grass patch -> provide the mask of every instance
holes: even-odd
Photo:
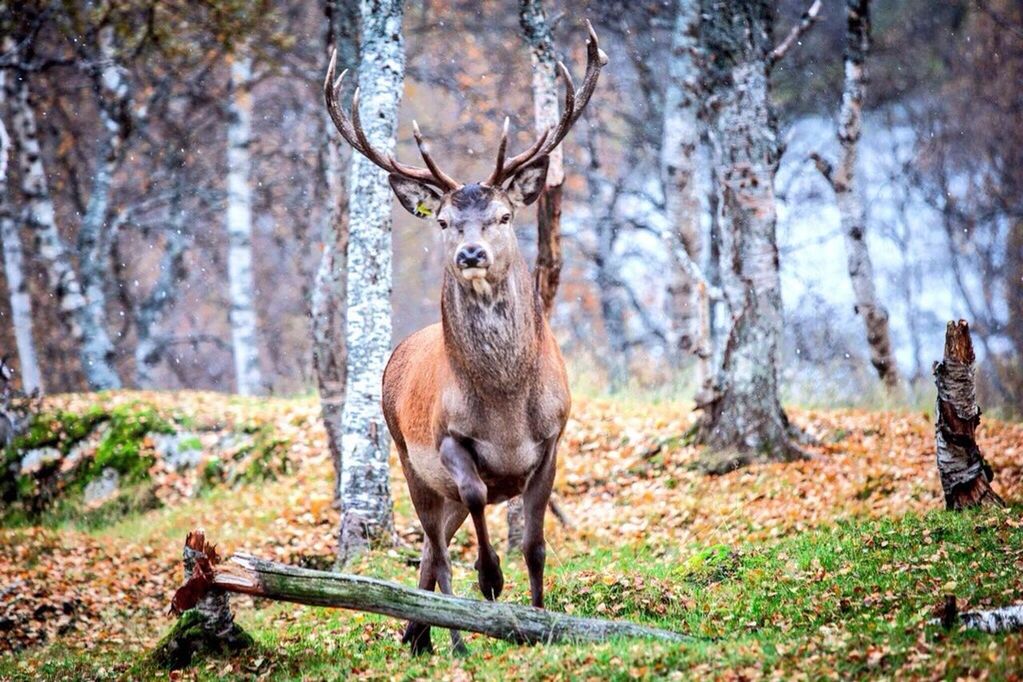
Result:
[[[548,606],[576,614],[627,619],[691,634],[701,639],[682,646],[631,640],[592,646],[521,647],[470,636],[471,656],[458,660],[449,658],[445,632],[434,629],[435,656],[413,660],[399,643],[401,624],[393,619],[341,611],[267,603],[237,610],[239,623],[257,640],[253,652],[195,664],[197,679],[242,678],[263,674],[272,679],[437,678],[460,670],[475,679],[596,677],[601,679],[750,676],[806,676],[810,678],[920,677],[952,679],[986,670],[992,679],[1004,678],[1017,669],[1023,638],[1018,634],[996,636],[944,631],[926,624],[944,592],[953,592],[973,608],[1017,601],[1023,592],[1023,533],[1017,509],[956,514],[941,512],[890,520],[853,520],[766,543],[737,546],[655,547],[642,544],[617,548],[551,548],[548,575]],[[141,655],[112,647],[82,651],[56,645],[0,659],[0,678],[122,677],[145,678],[159,675]],[[414,582],[413,572],[396,552],[378,552],[361,561],[356,572]],[[506,599],[526,603],[527,580],[519,559],[506,560]],[[455,592],[478,597],[470,565],[455,563]]]

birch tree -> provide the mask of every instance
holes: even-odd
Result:
[[[550,317],[559,285],[562,265],[561,242],[561,220],[564,173],[563,151],[559,146],[551,154],[545,189],[537,201],[537,253],[535,267],[536,279],[545,314]],[[534,123],[538,133],[555,127],[559,120],[559,107],[557,85],[557,62],[551,30],[546,18],[542,0],[520,0],[519,15],[523,35],[530,49],[532,68],[532,89],[534,105]]]
[[[256,395],[263,392],[264,386],[259,364],[258,322],[254,303],[255,287],[253,272],[251,163],[251,124],[252,102],[250,89],[252,84],[252,61],[244,45],[229,55],[230,67],[227,106],[227,165],[226,188],[227,193],[226,228],[228,235],[228,264],[230,309],[229,318],[232,334],[232,347],[236,378],[236,391],[243,395]]]
[[[137,340],[135,350],[136,386],[143,388],[155,388],[153,371],[163,354],[166,340],[159,328],[177,297],[177,289],[186,278],[185,256],[191,240],[188,228],[188,214],[185,208],[186,181],[183,175],[181,154],[173,151],[169,155],[167,166],[175,172],[174,185],[170,199],[158,276],[149,293],[138,303],[135,313]]]
[[[349,239],[347,269],[348,299],[346,335],[347,345],[347,374],[343,414],[341,502],[342,515],[339,536],[339,562],[344,564],[369,545],[392,541],[393,524],[388,465],[390,441],[381,408],[381,377],[391,349],[391,313],[390,306],[392,249],[391,232],[391,194],[385,172],[360,154],[352,154],[349,179]],[[404,42],[402,36],[403,0],[360,0],[360,51],[358,80],[363,110],[374,114],[362,119],[370,144],[385,154],[394,150],[398,110],[402,94],[405,64]]]
[[[90,195],[79,229],[77,246],[81,284],[85,299],[84,316],[86,323],[83,352],[87,357],[113,359],[114,348],[106,331],[107,305],[106,287],[109,271],[109,241],[108,220],[114,175],[121,162],[125,142],[131,122],[129,86],[120,63],[114,26],[108,22],[94,31],[95,45],[86,40],[83,55],[90,59],[89,73],[99,111],[100,137],[96,162],[93,168]],[[120,381],[111,369],[110,388],[119,387]]]
[[[699,51],[700,0],[676,0],[665,100],[660,165],[664,194],[665,211],[669,230],[663,237],[676,264],[669,286],[668,297],[669,312],[668,329],[669,352],[673,355],[689,349],[696,358],[697,401],[705,400],[710,390],[712,354],[710,315],[710,288],[696,265],[700,259],[700,203],[695,190],[696,156],[701,134],[699,115],[700,87],[698,55]]]
[[[22,389],[27,393],[43,390],[42,377],[37,357],[32,325],[32,306],[25,271],[23,250],[8,183],[8,167],[11,149],[11,140],[4,122],[0,117],[0,241],[3,249],[4,271],[9,293],[12,323],[18,355]],[[4,103],[4,81],[6,74],[0,69],[0,106]]]
[[[888,313],[878,296],[875,285],[873,267],[866,239],[866,222],[862,191],[856,170],[857,151],[862,129],[862,110],[866,86],[866,72],[865,61],[870,49],[870,35],[869,0],[846,0],[847,25],[844,58],[844,87],[837,134],[841,151],[837,168],[818,154],[811,155],[818,169],[833,189],[838,207],[847,256],[847,265],[855,300],[854,310],[863,320],[872,364],[889,392],[898,392],[902,385],[890,337]]]
[[[704,443],[729,455],[717,465],[724,468],[745,464],[757,456],[781,460],[801,456],[801,450],[792,442],[793,430],[780,404],[778,385],[779,342],[783,325],[776,229],[775,174],[781,150],[769,89],[770,68],[796,40],[793,33],[775,49],[772,43],[773,4],[764,0],[713,1],[704,4],[700,34],[704,50],[716,58],[707,62],[704,73],[708,96],[712,101],[709,128],[713,154],[713,167],[720,193],[720,251],[718,264],[723,293],[731,318],[711,397],[704,405],[697,436]],[[819,9],[819,0],[811,8],[814,17]]]
[[[119,388],[120,381],[113,367],[113,345],[104,324],[95,317],[96,308],[90,309],[77,273],[72,264],[71,254],[58,229],[55,210],[44,168],[38,129],[26,70],[12,68],[6,81],[6,97],[12,109],[12,129],[16,146],[22,194],[26,204],[25,219],[31,229],[35,254],[45,270],[49,288],[55,298],[72,339],[80,350],[81,364],[89,387],[94,390]],[[15,44],[9,36],[5,41],[5,52],[10,53]]]
[[[348,238],[347,206],[342,160],[343,145],[325,109],[321,116],[323,147],[321,151],[327,208],[322,229],[322,251],[312,290],[310,315],[313,339],[312,350],[322,415],[335,470],[334,496],[340,502],[342,462],[343,412],[346,376],[346,341],[345,337],[346,277]],[[354,0],[327,0],[325,9],[327,15],[326,52],[328,57],[336,48],[341,69],[352,69],[357,63],[356,31],[358,24],[358,9]]]

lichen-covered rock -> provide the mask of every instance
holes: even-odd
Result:
[[[198,434],[186,431],[169,433],[158,433],[152,435],[153,446],[159,458],[170,468],[180,471],[197,467],[203,459],[203,447],[202,442]]]
[[[20,473],[22,476],[35,474],[45,466],[61,459],[62,456],[60,451],[53,447],[44,447],[28,450],[22,457],[20,463]]]
[[[100,477],[93,480],[86,485],[83,494],[83,501],[87,507],[96,507],[114,498],[118,493],[120,486],[120,476],[115,469],[108,467],[102,471]]]

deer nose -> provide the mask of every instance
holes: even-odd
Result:
[[[456,254],[455,262],[459,269],[479,268],[486,267],[488,263],[487,253],[483,246],[476,244],[468,244],[461,247]]]

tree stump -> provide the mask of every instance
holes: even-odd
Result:
[[[976,401],[975,388],[975,357],[967,321],[950,321],[947,326],[943,361],[935,363],[933,370],[937,388],[937,400],[935,414],[936,461],[948,510],[958,510],[985,505],[1004,506],[1004,502],[989,486],[994,474],[976,444],[976,431],[980,421],[981,411]]]
[[[176,593],[171,609],[181,615],[173,627],[160,641],[150,656],[160,667],[174,669],[186,668],[196,655],[220,655],[239,651],[253,645],[253,639],[234,622],[227,592],[220,588],[207,585],[211,575],[211,561],[214,565],[219,559],[214,545],[207,543],[203,531],[199,528],[189,533],[186,539],[183,554],[185,585]]]

